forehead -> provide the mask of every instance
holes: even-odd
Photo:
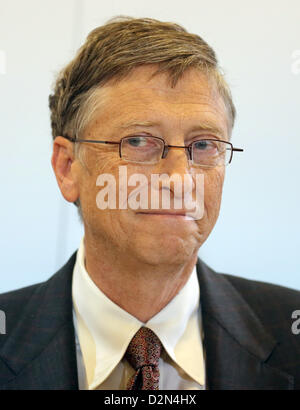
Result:
[[[210,124],[220,129],[227,135],[228,129],[228,118],[225,104],[214,83],[198,70],[190,69],[178,81],[175,87],[171,87],[168,75],[164,73],[150,77],[156,70],[150,66],[142,66],[135,69],[124,79],[108,83],[99,89],[97,96],[97,101],[99,108],[95,110],[95,115],[91,123],[96,126],[101,123],[101,127],[108,125],[113,128],[117,128],[136,123],[154,124],[162,127],[171,124],[178,127],[187,126],[193,122]]]

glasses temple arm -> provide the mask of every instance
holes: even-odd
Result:
[[[62,137],[70,141],[75,143],[76,142],[81,142],[94,143],[111,144],[118,144],[119,146],[119,142],[107,141],[93,140],[79,139],[72,137],[66,135]]]

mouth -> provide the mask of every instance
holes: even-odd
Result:
[[[183,211],[172,211],[168,210],[168,211],[159,210],[157,211],[141,212],[137,212],[138,215],[149,216],[161,217],[172,218],[179,218],[187,220],[195,220],[185,212]]]

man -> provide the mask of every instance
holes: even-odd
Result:
[[[84,236],[78,250],[60,270],[46,282],[1,295],[0,306],[7,316],[7,335],[1,335],[0,358],[0,389],[128,389],[132,390],[231,389],[300,389],[300,340],[291,330],[291,314],[300,307],[300,293],[295,290],[216,273],[197,258],[198,251],[214,227],[218,216],[226,165],[231,161],[234,148],[230,140],[235,117],[235,110],[228,87],[219,69],[214,51],[198,36],[187,32],[179,25],[148,19],[121,18],[113,20],[93,31],[74,59],[59,75],[50,102],[53,139],[52,164],[60,190],[65,199],[77,205],[84,225]],[[170,196],[170,206],[161,206],[166,193]],[[162,178],[152,185],[156,175]],[[176,200],[182,200],[180,206],[175,206]]]

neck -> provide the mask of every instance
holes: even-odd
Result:
[[[91,278],[98,288],[111,300],[120,307],[145,324],[149,320],[165,307],[178,293],[183,287],[189,278],[191,274],[197,259],[197,251],[186,261],[175,265],[169,262],[161,264],[152,264],[139,260],[135,257],[132,257],[127,253],[123,255],[119,249],[117,255],[109,250],[97,242],[97,244],[85,235],[85,267]]]

